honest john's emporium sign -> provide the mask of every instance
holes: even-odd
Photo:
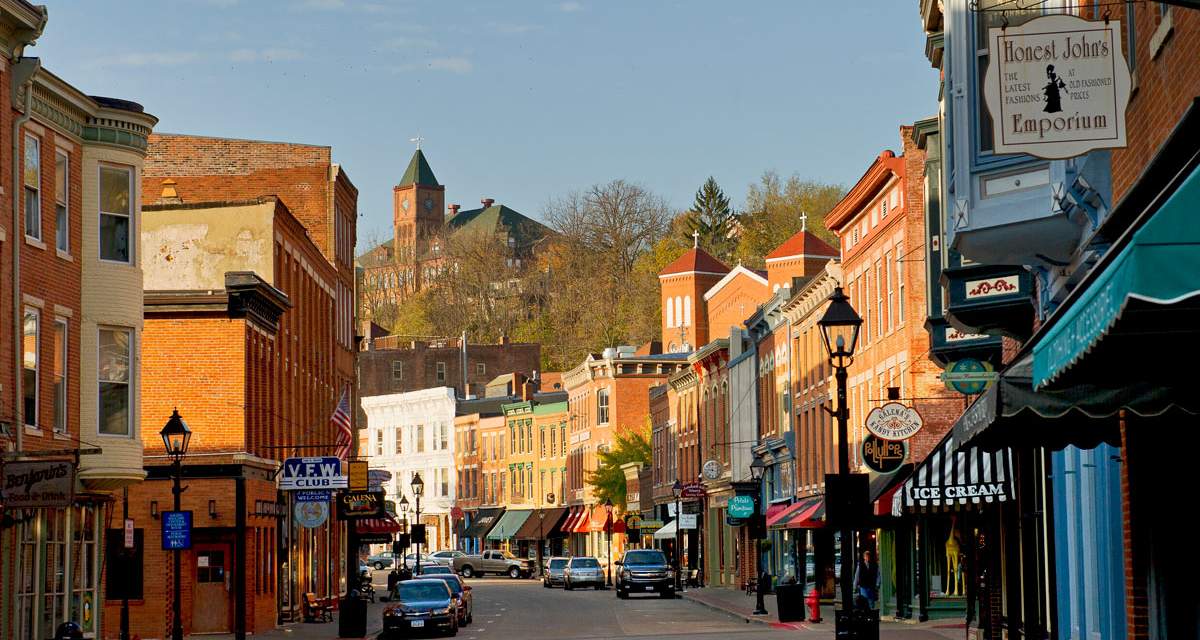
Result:
[[[1065,158],[1080,155],[1094,149],[1126,147],[1125,112],[1130,92],[1130,76],[1121,43],[1120,21],[1094,22],[1067,15],[1047,15],[1017,26],[989,29],[989,62],[984,81],[984,97],[993,121],[994,151],[999,154],[1025,153],[1044,158]]]

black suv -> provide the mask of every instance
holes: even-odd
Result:
[[[619,568],[615,585],[617,598],[626,599],[632,594],[643,593],[657,593],[664,598],[673,598],[675,594],[675,573],[670,567],[665,556],[661,551],[652,549],[626,550],[621,560],[616,563]]]

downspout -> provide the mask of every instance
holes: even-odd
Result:
[[[18,61],[11,65],[10,103],[16,103],[22,90],[24,91],[24,112],[13,122],[12,143],[12,222],[11,226],[12,234],[11,244],[13,277],[12,298],[14,325],[13,336],[15,371],[14,386],[15,422],[14,426],[16,447],[18,452],[23,450],[24,421],[23,386],[23,342],[21,293],[20,248],[22,244],[21,212],[23,200],[20,175],[23,165],[21,154],[22,126],[32,118],[32,89],[33,77],[40,68],[40,59],[21,56],[26,42],[13,49],[13,58]],[[46,23],[44,12],[40,27]]]

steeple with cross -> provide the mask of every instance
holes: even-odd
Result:
[[[806,232],[807,222],[808,217],[806,212],[802,212],[799,217],[802,224],[801,232]]]
[[[415,143],[418,151],[421,149],[421,144],[424,139],[419,133],[416,137],[410,139],[410,143],[411,142]]]
[[[694,243],[693,248],[698,248],[699,234],[698,230],[694,230],[692,236],[693,234]]]

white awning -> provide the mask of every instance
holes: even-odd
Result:
[[[673,520],[657,530],[654,534],[654,539],[658,540],[665,539],[673,539],[676,535],[676,530],[677,520]]]

